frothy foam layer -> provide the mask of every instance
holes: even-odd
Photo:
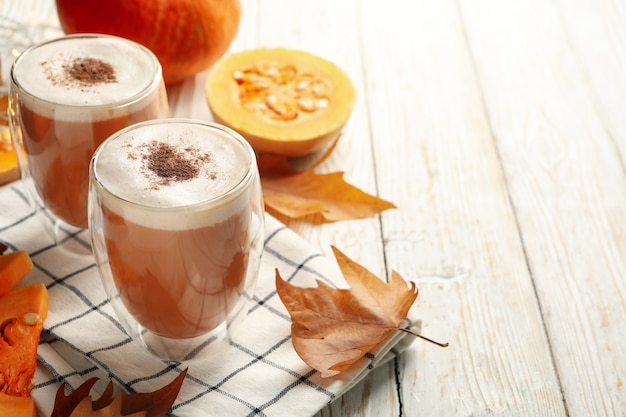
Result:
[[[42,44],[23,54],[16,61],[14,72],[14,79],[26,92],[45,101],[71,106],[99,106],[126,100],[139,94],[151,85],[160,68],[157,61],[151,53],[138,45],[116,37],[103,36],[97,37],[68,37]]]
[[[95,177],[101,185],[121,201],[111,196],[103,201],[108,207],[129,220],[146,226],[160,228],[187,228],[214,224],[241,210],[249,201],[249,195],[240,191],[228,193],[249,177],[252,161],[248,149],[221,130],[200,124],[170,121],[162,122],[149,123],[127,129],[120,135],[106,142],[96,154],[94,169]],[[173,209],[180,208],[180,216],[168,224],[163,224],[163,212],[165,208]],[[228,194],[223,200],[211,201],[224,194]],[[124,201],[136,204],[130,206]]]

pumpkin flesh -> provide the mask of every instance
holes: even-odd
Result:
[[[48,314],[49,300],[47,289],[41,282],[36,284],[28,285],[15,288],[8,293],[0,298],[0,324],[6,324],[7,322],[23,316],[28,313],[33,313],[39,316],[42,322],[46,319]],[[0,353],[0,358],[3,356]]]
[[[37,354],[43,323],[48,313],[49,299],[46,287],[40,283],[19,287],[15,287],[33,268],[33,263],[28,253],[24,251],[17,251],[4,254],[8,246],[0,244],[0,414],[15,417],[37,417],[37,410],[30,394],[34,386],[34,378],[37,362]]]
[[[18,179],[20,176],[18,165],[17,155],[13,146],[10,141],[10,136],[7,131],[5,136],[4,132],[0,134],[7,137],[0,137],[0,185],[2,185]]]
[[[34,376],[37,360],[37,350],[43,325],[41,318],[36,313],[27,313],[8,322],[1,330],[0,345],[0,390],[8,395],[20,397],[28,397],[34,386]]]
[[[32,260],[26,251],[17,251],[6,254],[0,256],[0,297],[1,297],[10,292],[33,268]]]
[[[34,402],[31,397],[19,397],[6,394],[7,393],[0,392],[0,411],[4,417],[4,415],[14,417],[37,417],[37,410]]]
[[[30,395],[34,385],[34,378],[37,362],[37,352],[44,321],[48,313],[48,292],[43,284],[39,283],[15,288],[0,298],[0,410],[7,415],[18,417],[29,417],[37,415],[35,405]]]

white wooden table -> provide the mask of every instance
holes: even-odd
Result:
[[[382,277],[394,270],[417,282],[421,293],[414,307],[424,324],[424,334],[451,345],[444,349],[418,340],[401,358],[376,371],[362,383],[319,413],[318,417],[361,416],[626,416],[626,59],[626,3],[607,0],[437,0],[373,1],[365,0],[242,0],[244,15],[232,51],[265,46],[282,46],[307,50],[334,61],[348,72],[359,91],[356,107],[335,152],[320,170],[345,172],[345,180],[399,206],[377,217],[315,226],[296,220],[287,224],[330,256],[332,244]],[[210,118],[203,91],[204,73],[169,91],[172,116]],[[30,10],[43,16],[54,10],[52,0],[38,0]],[[0,9],[15,8],[14,0],[0,0]],[[45,21],[55,25],[54,15]]]

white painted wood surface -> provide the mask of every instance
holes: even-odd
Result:
[[[401,358],[376,371],[362,383],[323,410],[316,417],[363,416],[626,416],[626,203],[626,3],[608,0],[471,0],[341,0],[242,0],[244,13],[233,51],[263,46],[282,46],[304,49],[334,61],[348,72],[359,91],[356,106],[336,151],[320,170],[344,171],[347,181],[395,203],[399,208],[368,219],[313,226],[300,220],[287,224],[330,256],[331,243],[382,277],[394,270],[419,284],[420,294],[414,312],[424,320],[424,334],[451,344],[446,350],[417,340]],[[169,91],[172,116],[210,118],[203,91],[204,73]],[[52,0],[28,0],[29,17],[55,26]],[[15,12],[16,0],[0,0],[1,14]]]

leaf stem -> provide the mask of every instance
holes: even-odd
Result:
[[[441,347],[448,347],[449,343],[444,343],[438,342],[434,340],[424,336],[409,329],[403,328],[398,328],[398,330],[399,330],[417,337],[434,344]]]

